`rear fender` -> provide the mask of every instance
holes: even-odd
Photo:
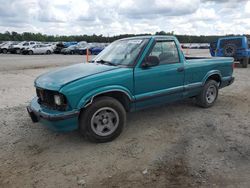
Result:
[[[208,72],[205,76],[202,81],[202,85],[205,85],[206,82],[210,76],[217,75],[221,78],[219,79],[222,80],[222,76],[220,71],[218,70],[212,70]]]

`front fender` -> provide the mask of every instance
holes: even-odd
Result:
[[[212,70],[208,72],[202,80],[202,85],[204,85],[209,77],[213,75],[219,75],[220,79],[221,80],[222,80],[222,76],[220,71],[218,70]]]
[[[135,100],[134,99],[134,97],[130,91],[130,90],[122,86],[116,85],[112,85],[114,86],[105,86],[91,91],[87,93],[82,97],[77,106],[77,109],[80,109],[84,107],[89,103],[87,102],[92,102],[93,98],[98,95],[105,93],[114,91],[118,91],[122,92],[128,96],[131,101]]]

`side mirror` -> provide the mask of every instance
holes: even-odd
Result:
[[[159,65],[160,61],[158,57],[156,56],[148,56],[144,61],[142,64],[142,67],[145,68]]]

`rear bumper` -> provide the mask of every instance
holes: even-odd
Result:
[[[234,82],[235,78],[231,76],[229,77],[223,78],[220,85],[220,88],[222,88],[230,85]]]
[[[43,109],[37,101],[37,97],[35,97],[31,102],[31,104],[27,107],[28,115],[29,113],[31,119],[34,123],[39,122],[40,122],[51,129],[55,130],[56,131],[70,131],[74,130],[78,128],[78,119],[79,111],[77,110],[62,112],[53,110]]]

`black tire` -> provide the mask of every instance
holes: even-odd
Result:
[[[8,50],[6,49],[2,49],[2,53],[5,54],[9,53],[8,52]]]
[[[246,57],[247,58],[243,58],[240,62],[241,63],[243,68],[247,68],[249,61],[250,60]]]
[[[126,123],[126,112],[122,104],[117,100],[111,97],[109,97],[103,96],[105,97],[96,98],[98,99],[94,100],[92,104],[81,112],[79,119],[79,128],[82,135],[92,142],[100,143],[112,141],[120,135]],[[103,111],[98,112],[98,111],[103,109],[107,111],[105,108],[107,108],[111,109],[115,111],[117,116],[118,116],[118,121],[116,118],[116,126],[110,134],[102,136],[98,135],[99,134],[94,131],[97,131],[94,126],[94,117],[100,116],[100,113]],[[105,126],[104,122],[103,124],[104,119],[103,113],[101,119],[97,120],[103,125],[100,126]],[[107,120],[107,117],[104,118]],[[105,130],[104,128],[102,131]],[[105,131],[104,134],[106,134]],[[98,126],[97,124],[96,127]]]
[[[46,54],[50,55],[51,53],[51,51],[49,50],[47,50]]]
[[[28,52],[29,55],[33,55],[33,51],[31,50],[29,51]]]
[[[213,106],[218,96],[218,82],[217,82],[214,80],[208,80],[203,87],[203,88],[201,92],[196,98],[197,104],[201,107],[205,108],[209,108],[209,107]],[[214,97],[213,95],[214,99],[213,97],[211,101],[211,96],[209,100],[209,96],[208,98],[209,95],[208,92],[212,89],[211,88],[215,89],[213,91]]]
[[[231,44],[228,44],[224,46],[224,48],[223,53],[225,57],[234,57],[236,54],[236,49],[237,49],[235,45]]]

